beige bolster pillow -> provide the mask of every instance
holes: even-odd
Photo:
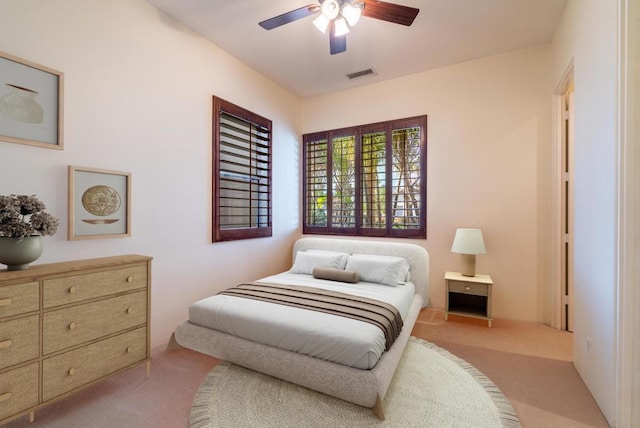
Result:
[[[312,272],[314,278],[321,279],[351,283],[357,283],[359,279],[358,273],[354,271],[337,269],[333,268],[319,267],[315,267]]]

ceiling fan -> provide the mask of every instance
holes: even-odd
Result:
[[[411,26],[420,9],[376,0],[318,0],[320,4],[311,4],[285,13],[260,22],[259,25],[266,30],[270,30],[291,22],[313,15],[319,12],[322,12],[313,22],[316,27],[324,33],[329,29],[331,55],[337,54],[346,51],[346,35],[357,22],[361,16],[377,19],[407,26]]]

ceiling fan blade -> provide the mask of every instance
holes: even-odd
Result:
[[[365,6],[362,12],[362,15],[367,17],[386,21],[407,26],[411,26],[420,9],[376,0],[365,0]]]
[[[316,4],[311,4],[291,11],[266,20],[259,22],[259,25],[266,30],[270,30],[283,25],[312,15],[316,13],[320,10],[320,6]]]
[[[329,28],[330,34],[330,54],[332,55],[344,52],[346,51],[346,35],[338,36],[334,36],[334,26],[332,21]]]

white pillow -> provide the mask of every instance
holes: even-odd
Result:
[[[404,281],[410,281],[410,269],[411,265],[408,259],[404,257],[400,256],[389,256],[385,255],[373,254],[354,253],[350,255],[366,258],[375,259],[376,261],[385,262],[385,261],[390,262],[406,262],[406,269],[407,267],[406,275]]]
[[[361,281],[378,283],[391,286],[405,283],[410,267],[409,263],[405,258],[401,257],[361,254],[354,254],[349,256],[345,269],[357,272]]]
[[[325,254],[338,255],[342,256],[341,264],[342,265],[337,268],[344,270],[347,262],[347,260],[350,254],[345,252],[341,252],[326,250],[314,249],[310,249],[305,252],[312,253],[321,253]]]
[[[289,273],[307,274],[311,275],[315,267],[325,267],[337,269],[344,269],[346,262],[346,255],[337,253],[338,254],[330,254],[322,252],[304,252],[298,251],[293,266]]]

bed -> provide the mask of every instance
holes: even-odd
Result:
[[[347,354],[345,361],[329,352],[336,349],[328,346],[316,352],[311,351],[307,354],[287,349],[294,345],[278,342],[295,336],[288,332],[284,333],[271,344],[261,343],[263,334],[258,327],[251,337],[251,329],[241,328],[242,322],[216,322],[218,308],[208,306],[212,300],[205,299],[192,305],[190,309],[190,319],[178,325],[171,339],[170,347],[181,346],[327,394],[372,409],[379,419],[385,419],[382,402],[411,333],[419,312],[428,302],[428,279],[429,259],[425,249],[415,244],[405,243],[323,238],[301,238],[294,243],[292,271],[279,276],[263,278],[260,283],[297,281],[296,266],[300,266],[303,257],[295,258],[299,254],[304,253],[304,261],[313,256],[308,253],[326,252],[378,256],[387,256],[403,258],[408,262],[408,273],[399,287],[380,286],[388,289],[395,288],[412,290],[411,296],[405,301],[406,297],[392,297],[401,303],[402,327],[396,339],[388,349],[359,349]],[[288,310],[279,305],[271,305],[280,307],[272,318],[289,318]],[[357,330],[352,323],[348,328],[330,328],[337,331]],[[352,288],[366,288],[366,283],[350,284]],[[293,328],[305,323],[292,322]],[[343,337],[334,341],[350,340]],[[242,334],[249,337],[241,337],[236,334]]]

